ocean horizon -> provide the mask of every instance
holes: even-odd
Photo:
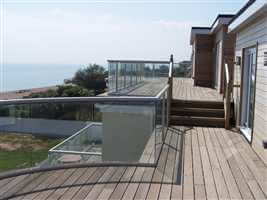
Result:
[[[0,92],[6,92],[10,91],[26,89],[52,86],[59,85],[64,83],[64,79],[68,79],[72,78],[77,70],[85,66],[80,64],[5,64],[3,70],[3,81],[0,81],[0,84],[3,84],[3,91]]]

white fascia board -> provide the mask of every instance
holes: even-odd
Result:
[[[258,0],[255,2],[248,8],[237,18],[229,25],[229,32],[234,33],[238,31],[241,27],[249,21],[255,18],[260,14],[264,13],[266,11],[267,5],[267,0]]]

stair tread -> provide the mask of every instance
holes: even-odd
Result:
[[[190,103],[194,104],[194,103],[198,104],[196,103],[207,104],[216,104],[223,105],[224,103],[224,101],[205,101],[191,100],[184,100],[174,99],[173,98],[172,103]]]
[[[224,118],[213,117],[209,117],[195,116],[183,116],[171,115],[171,120],[173,118],[177,119],[181,118],[180,119],[184,118],[182,119],[206,119],[207,121],[207,119],[222,120],[224,121]]]
[[[172,106],[171,111],[175,110],[173,111],[202,111],[206,112],[204,111],[209,112],[224,112],[224,109],[222,108],[199,108],[183,107],[173,107]]]
[[[181,125],[196,126],[213,127],[224,127],[225,123],[225,119],[224,118],[210,117],[205,117],[187,116],[171,116],[171,117],[170,121],[171,125]]]

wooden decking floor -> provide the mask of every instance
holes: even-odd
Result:
[[[6,196],[13,194],[23,194],[12,199],[106,199],[266,199],[267,191],[267,168],[262,161],[255,153],[247,142],[239,133],[218,128],[186,127],[169,127],[165,142],[156,167],[100,167],[96,168],[92,167],[77,169],[58,170],[31,175],[21,176],[0,181],[0,198]]]
[[[193,79],[189,78],[173,78],[173,98],[176,99],[184,100],[203,101],[222,101],[222,95],[219,94],[217,90],[210,88],[195,86],[193,84]]]

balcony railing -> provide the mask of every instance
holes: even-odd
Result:
[[[157,86],[157,89],[162,89],[168,82],[168,78],[170,71],[170,61],[153,61],[131,60],[108,60],[109,68],[109,74],[108,83],[109,95],[131,95],[151,96],[154,92],[155,96],[159,91],[157,90],[153,92],[151,85]],[[139,93],[130,93],[140,87],[149,88],[147,93],[143,92]]]
[[[108,163],[113,164],[115,163],[137,165],[142,164],[154,166],[157,162],[161,147],[164,141],[166,129],[168,125],[169,102],[168,99],[169,85],[166,85],[158,94],[156,97],[134,97],[130,96],[98,97],[77,97],[55,98],[20,99],[12,100],[4,100],[0,101],[0,133],[5,133],[30,134],[37,138],[53,138],[59,142],[47,152],[47,157],[34,160],[30,165],[17,165],[17,169],[28,167],[46,168],[71,164],[78,164]],[[5,156],[1,156],[0,163],[7,162]],[[33,146],[31,155],[34,159],[36,151]]]

